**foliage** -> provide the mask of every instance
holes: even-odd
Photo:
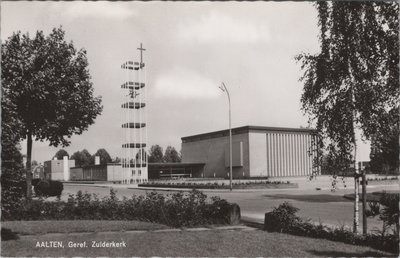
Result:
[[[84,150],[75,152],[70,158],[70,159],[75,160],[75,166],[79,167],[86,166],[90,165],[92,161],[91,156],[91,155],[85,148]]]
[[[178,192],[166,195],[155,192],[149,192],[144,196],[133,196],[129,198],[118,199],[114,190],[110,188],[110,195],[101,199],[98,198],[96,194],[84,193],[80,191],[75,195],[69,195],[67,203],[58,199],[54,202],[47,202],[42,199],[35,200],[28,204],[22,204],[16,209],[14,214],[2,219],[9,220],[106,220],[140,220],[152,222],[157,222],[175,227],[190,226],[209,224],[223,224],[230,223],[230,211],[234,205],[229,203],[225,200],[215,197],[208,199],[204,193],[194,190],[189,193]]]
[[[121,159],[119,157],[115,157],[114,160],[113,158],[111,163],[120,164],[121,163]]]
[[[301,99],[303,110],[310,115],[310,123],[315,125],[320,137],[319,146],[321,152],[325,146],[332,164],[336,164],[336,169],[343,170],[348,169],[353,158],[352,152],[354,147],[355,137],[355,130],[354,125],[359,125],[366,139],[374,139],[378,141],[387,137],[390,130],[398,127],[399,89],[399,41],[399,26],[398,22],[399,6],[397,2],[384,2],[372,1],[368,2],[336,1],[329,2],[320,1],[315,4],[318,11],[318,23],[320,30],[320,52],[314,55],[304,53],[299,55],[295,58],[301,62],[301,67],[304,73],[301,79],[304,83],[303,93]],[[397,119],[388,119],[390,112],[396,112]],[[325,143],[322,139],[329,139]]]
[[[380,128],[380,133],[374,136],[371,141],[370,166],[372,171],[379,174],[386,173],[399,174],[399,146],[398,137],[400,133],[399,124],[399,116],[398,109],[394,109],[387,114],[387,118],[382,117],[381,120],[387,120],[385,123],[387,127]],[[390,123],[387,121],[393,121]]]
[[[14,114],[13,118],[19,123],[18,129],[19,137],[27,139],[27,197],[31,199],[31,173],[31,163],[32,140],[48,140],[51,146],[66,146],[70,143],[68,139],[75,134],[80,134],[87,129],[89,125],[93,124],[95,119],[102,112],[101,97],[93,97],[93,89],[89,74],[87,57],[84,49],[77,51],[72,42],[68,43],[65,40],[65,33],[62,28],[54,29],[47,37],[39,30],[34,37],[30,38],[28,34],[15,33],[2,44],[1,53],[1,63],[2,71],[1,75],[3,96]]]
[[[163,150],[161,146],[157,145],[152,145],[154,146],[151,146],[149,153],[148,161],[151,163],[159,163],[163,162]]]
[[[395,253],[399,253],[399,239],[398,235],[388,235],[374,234],[360,235],[356,234],[344,227],[331,228],[320,224],[316,225],[308,220],[304,220],[296,215],[299,209],[286,202],[281,204],[271,212],[265,213],[265,218],[264,229],[268,231],[287,233],[295,235],[326,239],[334,241],[342,242],[357,245],[363,245],[370,246],[374,248]]]
[[[58,181],[48,180],[41,180],[35,184],[32,182],[33,186],[34,184],[34,189],[37,196],[42,196],[46,197],[53,196],[61,196],[63,189],[63,185],[62,183]]]
[[[369,210],[367,210],[367,216],[374,217],[379,215],[379,219],[383,221],[383,225],[382,234],[385,234],[389,228],[393,228],[393,234],[399,236],[399,194],[395,193],[390,193],[382,192],[379,199],[379,202],[369,202]]]
[[[63,149],[59,149],[61,150],[58,150],[56,154],[54,155],[53,160],[55,156],[56,159],[57,157],[57,160],[63,160],[64,156],[68,156],[69,159],[70,154],[69,156],[68,152]]]
[[[265,222],[264,226],[266,230],[267,229],[272,231],[289,232],[291,228],[293,228],[295,224],[297,224],[300,220],[295,214],[299,209],[293,206],[289,203],[287,202],[283,202],[285,203],[281,204],[271,212],[265,214]]]
[[[175,148],[171,146],[167,146],[163,157],[163,161],[168,163],[177,163],[181,162],[181,157],[179,153],[177,152]]]
[[[111,163],[112,161],[111,157],[107,151],[103,148],[101,148],[97,150],[95,154],[92,155],[91,160],[91,164],[94,164],[95,156],[99,156],[100,158],[100,164],[104,164]]]
[[[26,184],[24,183],[26,171],[24,169],[23,162],[23,158],[20,152],[19,137],[20,139],[20,122],[15,117],[16,115],[13,106],[9,99],[5,98],[3,93],[1,100],[1,178],[1,205],[2,215],[10,213],[14,205],[20,202],[20,200],[26,193]]]

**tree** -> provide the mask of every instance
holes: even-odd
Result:
[[[161,146],[157,145],[152,145],[149,152],[148,162],[151,163],[159,163],[163,162],[163,150]]]
[[[399,173],[399,143],[398,143],[400,131],[399,128],[399,115],[397,111],[393,109],[388,115],[387,118],[380,117],[382,121],[383,119],[392,121],[391,123],[387,122],[384,122],[387,126],[383,128],[385,131],[375,135],[371,140],[371,145],[370,162],[371,170],[375,173]]]
[[[165,151],[165,153],[163,159],[164,162],[169,162],[176,163],[181,162],[181,158],[179,154],[174,147],[170,146],[168,146]]]
[[[32,139],[41,141],[45,140],[49,141],[50,146],[68,146],[71,141],[67,140],[74,134],[80,134],[87,129],[89,125],[93,124],[95,119],[102,112],[101,97],[93,97],[93,89],[89,72],[86,50],[82,49],[77,51],[72,42],[68,43],[64,40],[65,33],[62,28],[54,29],[47,37],[39,30],[33,39],[27,34],[23,35],[19,32],[15,33],[2,44],[2,58],[1,62],[2,72],[2,82],[4,97],[11,102],[15,112],[15,117],[20,123],[21,138],[27,139],[27,171],[30,171],[31,163]],[[32,196],[31,185],[31,175],[27,172],[27,196],[29,200]]]
[[[85,148],[84,150],[75,152],[70,158],[70,159],[75,160],[75,166],[81,167],[83,166],[87,166],[91,164],[91,155]]]
[[[116,158],[112,159],[112,163],[119,164],[121,163],[121,159],[118,157],[114,157]]]
[[[53,160],[54,158],[54,157],[58,159],[56,160],[63,160],[64,156],[68,156],[69,159],[69,155],[68,152],[63,149],[61,149],[54,155]]]
[[[320,1],[315,4],[318,11],[318,23],[320,30],[320,53],[314,54],[299,54],[296,59],[301,62],[304,73],[301,79],[304,83],[303,93],[301,98],[302,108],[310,117],[310,124],[314,125],[318,131],[320,151],[327,150],[329,157],[337,165],[339,170],[346,171],[356,162],[355,151],[356,147],[356,128],[360,129],[365,139],[371,139],[380,135],[385,137],[387,132],[385,128],[393,128],[398,127],[398,122],[387,119],[388,113],[399,109],[399,67],[399,24],[398,20],[399,6],[396,2],[366,2],[334,1],[330,2]]]
[[[93,162],[92,162],[94,165],[95,156],[99,156],[100,158],[100,164],[103,164],[112,163],[112,160],[108,152],[103,148],[100,149],[99,148],[95,154],[93,154],[92,159]]]
[[[1,101],[1,181],[1,206],[3,219],[12,217],[12,213],[17,207],[21,203],[21,199],[26,195],[26,185],[24,184],[26,171],[24,170],[23,161],[23,157],[20,151],[19,138],[20,140],[19,130],[16,129],[20,127],[20,122],[14,118],[16,115],[12,104],[3,94]]]

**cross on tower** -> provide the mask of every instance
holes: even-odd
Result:
[[[143,62],[143,51],[147,50],[142,47],[142,43],[140,43],[140,48],[136,48],[139,50],[140,50],[140,63],[142,66]]]

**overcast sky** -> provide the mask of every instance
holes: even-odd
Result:
[[[224,81],[232,96],[232,127],[251,125],[286,127],[307,126],[307,118],[300,109],[300,98],[302,89],[300,64],[295,62],[294,57],[301,52],[317,53],[318,49],[316,10],[310,2],[137,2],[1,2],[1,38],[5,41],[14,31],[29,32],[31,36],[38,30],[42,30],[47,34],[55,27],[63,26],[68,41],[72,40],[77,48],[86,48],[95,95],[102,95],[103,112],[83,135],[73,136],[71,146],[64,148],[70,153],[86,148],[93,154],[98,148],[105,148],[113,158],[120,152],[121,143],[120,106],[123,92],[120,87],[124,80],[124,74],[120,67],[122,63],[129,60],[138,61],[140,54],[136,49],[142,41],[145,48],[144,59],[147,69],[148,145],[159,144],[163,147],[171,145],[180,150],[181,137],[228,128],[228,105],[226,96],[217,87]],[[33,142],[33,159],[42,162],[51,158],[59,148],[49,147],[47,143]],[[368,159],[368,148],[361,148],[361,159]],[[26,153],[24,141],[21,150]]]

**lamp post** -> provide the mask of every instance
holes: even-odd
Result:
[[[227,93],[229,105],[229,143],[230,159],[229,157],[230,165],[230,174],[229,172],[230,180],[230,191],[232,191],[232,139],[231,122],[231,106],[230,95],[228,90],[224,83],[225,82],[222,82],[220,87],[219,87],[222,91]]]

